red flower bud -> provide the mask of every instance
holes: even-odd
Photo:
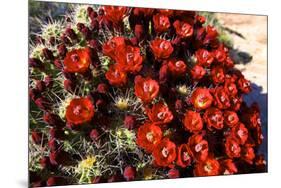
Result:
[[[53,52],[47,48],[44,48],[42,51],[44,58],[48,60],[53,60],[54,59]]]
[[[178,169],[172,168],[174,169],[170,169],[168,172],[168,177],[171,179],[179,178],[180,177],[180,173]]]
[[[67,49],[65,45],[64,44],[60,44],[60,46],[59,44],[57,48],[59,56],[64,57],[65,57],[66,53],[67,53]]]
[[[135,128],[136,126],[136,118],[135,117],[131,115],[126,115],[128,116],[125,116],[124,122],[124,126],[128,129],[130,130]]]
[[[49,178],[48,178],[47,182],[47,186],[56,186],[63,185],[67,185],[68,183],[67,179],[63,178],[65,177],[54,176]]]
[[[49,125],[53,127],[61,128],[65,126],[65,124],[59,116],[55,114],[48,112],[46,112],[43,117],[43,120]]]
[[[102,94],[106,94],[107,93],[109,89],[107,84],[103,83],[100,83],[97,87],[97,91]]]
[[[51,104],[48,99],[47,99],[44,97],[40,97],[35,100],[35,105],[36,103],[37,107],[44,111],[46,111],[50,110],[51,106],[50,106]]]
[[[100,135],[99,131],[96,129],[92,129],[90,133],[90,137],[93,141],[97,141],[99,139]]]
[[[135,179],[136,175],[136,169],[135,168],[131,166],[126,166],[128,167],[125,167],[123,175],[127,182],[128,181],[133,181]]]

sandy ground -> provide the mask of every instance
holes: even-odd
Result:
[[[233,37],[234,45],[233,56],[241,62],[235,66],[241,70],[247,79],[251,80],[253,88],[253,90],[250,95],[245,97],[245,99],[249,104],[255,101],[259,103],[261,110],[262,115],[261,118],[263,126],[264,138],[265,136],[264,142],[261,148],[261,152],[267,152],[267,17],[265,16],[246,15],[234,14],[227,14],[217,13],[216,17],[217,16],[224,27],[226,27],[243,35],[244,39],[234,34],[230,35]]]

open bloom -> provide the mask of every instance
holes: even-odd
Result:
[[[184,38],[192,36],[193,32],[193,28],[189,23],[177,20],[173,23],[173,25],[176,30],[177,35],[178,35],[182,38]]]
[[[219,175],[220,171],[220,165],[218,161],[216,159],[212,158],[209,158],[204,161],[202,161],[200,162],[195,165],[194,174],[196,176],[212,176]]]
[[[168,106],[166,106],[163,102],[159,102],[159,103],[153,105],[151,109],[146,109],[147,114],[149,118],[149,120],[156,124],[165,124],[170,123],[173,119],[173,115],[171,111],[169,110]]]
[[[188,150],[188,146],[187,144],[183,144],[178,147],[177,158],[177,163],[176,161],[177,165],[178,165],[183,168],[187,167],[187,166],[191,165],[192,161],[192,159],[191,155]]]
[[[235,164],[232,160],[233,159],[227,159],[220,161],[220,165],[222,174],[226,175],[233,174],[237,173],[238,171],[238,170]]]
[[[211,75],[213,83],[216,84],[216,85],[224,82],[225,76],[223,67],[219,66],[215,66],[217,67],[213,67],[211,70]]]
[[[123,49],[118,50],[116,55],[116,59],[115,59],[118,64],[119,68],[120,67],[127,72],[134,73],[136,73],[140,71],[142,67],[143,59],[144,59],[142,55],[141,54],[140,49],[139,47],[127,46]]]
[[[209,108],[211,105],[213,101],[213,98],[209,91],[210,90],[206,88],[202,88],[198,87],[193,92],[191,98],[191,102],[194,106],[195,108],[200,110]]]
[[[115,60],[116,53],[120,50],[125,49],[126,44],[125,43],[125,38],[123,37],[114,37],[112,38],[103,44],[102,50],[103,54],[110,57]]]
[[[126,15],[127,11],[128,13],[128,9],[127,7],[117,6],[104,6],[105,15],[106,19],[107,19],[115,24],[117,24],[123,21],[123,19]]]
[[[140,76],[136,76],[135,79],[135,95],[140,98],[143,102],[148,103],[152,101],[158,94],[159,90],[159,86],[157,82],[157,81],[154,80],[148,77],[146,78],[144,78]]]
[[[170,24],[169,17],[163,14],[157,13],[159,14],[154,15],[153,18],[153,22],[155,31],[159,33],[167,31],[168,28],[169,30]]]
[[[229,97],[223,87],[218,87],[213,90],[214,101],[214,105],[216,106],[220,109],[226,109],[230,107],[231,105]]]
[[[226,139],[225,146],[225,151],[228,157],[231,158],[235,158],[240,157],[241,149],[239,143],[236,141],[237,140],[231,137],[227,137]]]
[[[209,149],[208,146],[208,142],[205,140],[204,140],[202,135],[200,134],[195,134],[191,136],[188,141],[188,150],[192,157],[197,161],[205,161],[208,156]]]
[[[109,69],[106,73],[105,76],[107,80],[108,80],[111,85],[118,86],[122,86],[126,84],[127,82],[127,74],[123,71],[119,67],[115,65],[111,65]]]
[[[206,75],[206,71],[202,66],[198,65],[195,65],[190,71],[191,76],[193,80],[197,81],[204,77],[205,73]]]
[[[92,118],[94,114],[94,108],[92,102],[89,98],[83,97],[79,98],[76,98],[72,99],[66,109],[66,118],[67,122],[68,122],[75,125],[84,123],[89,122]]]
[[[151,41],[150,46],[151,49],[156,59],[165,59],[169,58],[172,53],[174,49],[170,41],[169,41],[162,39],[158,38]]]
[[[209,67],[212,63],[214,61],[214,57],[212,53],[207,50],[203,49],[198,49],[195,53],[195,54],[197,61],[198,65],[205,67]]]
[[[219,109],[212,107],[208,109],[207,109],[204,114],[204,120],[206,123],[209,130],[212,130],[212,128],[218,129],[222,129],[224,125],[223,122],[224,124],[224,119],[222,111],[219,110]]]
[[[231,130],[231,135],[235,138],[237,139],[238,143],[244,145],[248,138],[248,130],[245,126],[244,124],[240,123],[238,123],[238,124],[234,126]]]
[[[187,66],[184,61],[180,60],[169,60],[168,63],[168,68],[171,74],[175,76],[180,76],[186,73],[187,69]]]
[[[156,164],[159,166],[161,166],[165,167],[169,166],[175,161],[176,157],[176,145],[171,141],[167,138],[165,138],[160,142],[159,142],[153,151],[153,153],[152,153]]]
[[[151,153],[154,149],[157,143],[161,140],[162,136],[162,132],[160,128],[154,124],[152,123],[145,123],[145,124],[139,127],[137,135],[137,142],[138,146],[144,149],[148,152]]]
[[[63,62],[65,71],[71,73],[83,73],[87,71],[91,62],[91,57],[89,48],[85,48],[83,49],[76,49],[71,51],[67,53],[65,58]]]
[[[239,118],[236,112],[232,111],[224,111],[224,123],[230,127],[232,127],[236,125],[239,121]]]
[[[201,129],[202,131],[203,126],[203,122],[201,118],[200,113],[194,112],[196,111],[190,111],[190,110],[185,113],[184,122],[184,127],[189,131],[195,133],[200,131]]]

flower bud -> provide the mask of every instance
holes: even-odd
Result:
[[[44,48],[42,51],[43,55],[46,60],[53,60],[54,59],[53,52],[47,48]]]
[[[51,76],[49,75],[44,78],[44,83],[46,87],[51,88],[53,85],[53,80]]]
[[[65,35],[71,39],[72,40],[77,40],[78,38],[78,37],[74,30],[70,28],[67,28],[65,31]]]
[[[51,151],[55,151],[59,148],[59,144],[57,140],[53,138],[54,139],[50,139],[48,143],[48,147],[49,147]]]
[[[179,178],[180,177],[180,173],[178,169],[172,168],[174,169],[170,169],[168,172],[168,176],[170,179]]]
[[[54,176],[49,178],[48,178],[47,182],[47,186],[52,186],[67,185],[68,183],[68,182],[64,177]]]
[[[44,81],[40,80],[37,80],[35,86],[36,89],[40,92],[42,92],[46,90],[46,86]]]
[[[29,58],[29,66],[33,68],[39,68],[37,69],[43,70],[44,68],[42,61],[36,58]]]
[[[99,131],[96,129],[92,129],[90,133],[90,137],[93,141],[97,141],[99,139],[100,135]]]
[[[35,100],[35,105],[36,103],[37,107],[44,111],[46,111],[50,110],[51,106],[50,108],[50,102],[44,97],[40,97]]]
[[[49,125],[53,127],[61,128],[65,126],[65,124],[59,116],[55,114],[48,112],[46,112],[43,116],[43,120]]]
[[[59,44],[57,48],[59,56],[64,57],[66,55],[67,51],[67,49],[65,45],[64,44],[60,44],[60,46]]]
[[[124,124],[126,128],[130,130],[135,128],[136,126],[136,118],[135,117],[131,115],[127,115],[124,120]]]
[[[64,89],[69,92],[72,92],[70,93],[74,92],[75,88],[75,83],[72,81],[68,79],[66,80],[64,80]]]
[[[100,83],[97,87],[97,91],[102,94],[106,94],[107,93],[109,88],[108,89],[108,85],[104,83]]]
[[[124,171],[123,175],[127,182],[128,181],[133,181],[135,179],[136,175],[136,169],[135,168],[131,166],[127,166],[124,170]]]
[[[35,144],[40,145],[41,145],[43,140],[43,136],[42,132],[32,131],[31,134],[32,139]]]

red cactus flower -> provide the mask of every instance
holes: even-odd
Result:
[[[198,65],[205,67],[209,67],[213,62],[214,61],[214,57],[212,53],[207,50],[203,49],[200,49],[196,51],[195,54],[197,61]]]
[[[154,123],[158,125],[158,124],[160,125],[170,123],[173,119],[173,115],[171,111],[170,112],[168,106],[166,106],[163,102],[159,102],[159,103],[152,105],[154,106],[150,109],[147,108],[146,111],[149,119]]]
[[[123,51],[122,49],[118,50],[116,55],[116,59],[115,59],[118,64],[119,67],[124,70],[131,73],[136,73],[140,71],[142,67],[142,64],[144,59],[142,55],[141,56],[140,47],[126,46]]]
[[[125,42],[125,38],[123,37],[114,37],[112,38],[103,44],[102,50],[103,54],[112,58],[113,59],[115,59],[115,56],[118,50],[123,49],[124,49],[126,45]]]
[[[230,127],[232,127],[236,125],[239,121],[239,118],[236,112],[232,111],[224,111],[224,123]]]
[[[170,179],[179,178],[180,177],[180,173],[178,169],[172,168],[174,169],[170,169],[168,172],[168,176]]]
[[[160,128],[154,124],[152,123],[145,123],[145,124],[139,127],[137,134],[137,142],[138,146],[144,149],[148,152],[151,153],[154,149],[157,143],[161,140],[162,136],[162,132]]]
[[[85,48],[81,49],[75,49],[67,53],[65,58],[63,62],[65,71],[71,73],[83,73],[87,71],[91,62],[91,57],[89,48]]]
[[[217,67],[213,67],[211,70],[211,75],[213,83],[217,85],[218,84],[220,84],[224,82],[225,76],[223,67],[219,66],[215,66]]]
[[[206,123],[209,130],[212,130],[213,128],[218,129],[222,129],[224,125],[224,119],[222,111],[221,111],[218,109],[213,107],[208,109],[207,109],[204,114],[204,120]]]
[[[76,125],[88,122],[91,120],[94,115],[94,108],[92,103],[90,99],[83,97],[79,98],[76,98],[71,100],[70,104],[67,106],[66,111],[66,118],[68,123],[74,124]]]
[[[189,23],[177,20],[173,23],[173,25],[176,30],[176,32],[179,37],[184,38],[189,37],[193,35],[193,28]]]
[[[242,91],[243,93],[247,93],[246,94],[251,92],[251,85],[250,81],[246,80],[246,79],[242,77],[238,79],[237,84],[238,87],[240,91]]]
[[[184,121],[184,126],[186,129],[187,130],[194,133],[201,131],[203,127],[203,122],[201,118],[200,113],[196,113],[198,112],[188,110],[185,114]]]
[[[216,159],[212,158],[207,158],[205,161],[201,161],[195,165],[194,174],[196,176],[212,176],[219,175],[220,173],[220,165],[218,161]]]
[[[154,80],[148,77],[146,78],[144,78],[140,76],[136,76],[135,79],[135,88],[134,86],[135,91],[135,95],[143,101],[143,102],[148,103],[152,101],[158,94],[159,90],[159,86],[157,82],[157,81]]]
[[[164,32],[168,30],[170,26],[170,24],[169,17],[163,14],[159,14],[159,13],[153,16],[153,22],[155,31],[158,33]]]
[[[165,138],[157,144],[152,153],[155,161],[156,165],[166,167],[171,165],[174,161],[176,158],[176,145],[167,138]]]
[[[253,164],[253,161],[255,157],[255,152],[253,148],[251,146],[245,145],[245,147],[242,147],[241,158],[245,161],[250,164]]]
[[[224,88],[224,89],[227,94],[227,95],[232,96],[236,96],[238,92],[237,88],[235,83],[231,81],[225,81]]]
[[[198,81],[202,78],[203,78],[206,73],[206,71],[203,67],[199,65],[195,65],[190,71],[191,76],[193,80]]]
[[[218,87],[213,90],[214,101],[214,105],[220,109],[226,109],[230,107],[231,105],[231,103],[229,97],[223,87]]]
[[[183,168],[185,168],[190,165],[191,165],[192,161],[192,158],[190,153],[189,153],[190,151],[188,150],[188,146],[187,144],[183,144],[178,147],[177,158],[177,165]]]
[[[169,60],[168,63],[168,68],[170,73],[175,76],[180,76],[186,73],[187,69],[187,66],[184,61],[180,60]]]
[[[193,92],[190,100],[194,107],[199,110],[206,109],[210,107],[213,101],[213,98],[209,91],[209,89],[205,88],[203,88],[197,87]]]
[[[248,130],[245,126],[244,124],[240,123],[238,123],[238,124],[234,126],[231,130],[231,136],[232,136],[240,143],[238,144],[243,144],[241,145],[245,144],[246,140],[247,142],[248,136]]]
[[[127,83],[127,75],[119,66],[115,64],[116,65],[111,65],[109,68],[109,69],[105,74],[106,79],[108,80],[110,84],[118,87],[123,86]]]
[[[171,54],[172,54],[174,49],[170,41],[169,41],[162,39],[158,38],[151,41],[150,46],[151,49],[156,59],[165,59],[169,58]]]
[[[123,21],[123,19],[126,15],[128,11],[128,8],[127,7],[117,6],[104,6],[105,15],[106,19],[107,19],[115,24],[118,24]]]
[[[188,150],[192,157],[197,161],[203,161],[207,159],[209,150],[208,147],[208,142],[205,140],[204,140],[202,135],[200,134],[195,134],[191,136],[188,141]]]
[[[227,137],[226,139],[225,146],[225,151],[228,157],[231,158],[236,158],[240,157],[241,149],[239,143],[236,141],[237,140],[231,137]]]
[[[125,115],[124,121],[124,125],[127,129],[131,130],[135,128],[137,123],[137,122],[135,117],[131,115],[127,115],[126,117]]]

